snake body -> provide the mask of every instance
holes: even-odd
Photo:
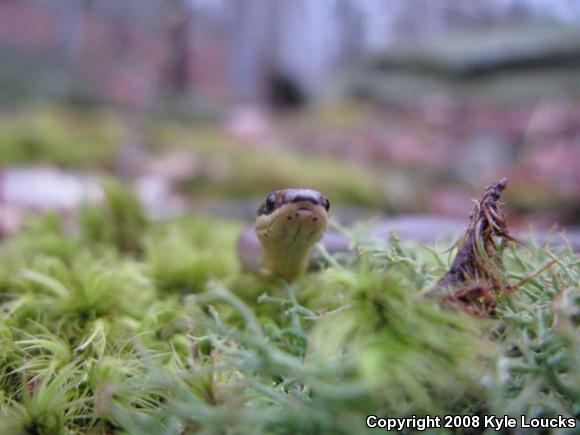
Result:
[[[245,230],[240,237],[238,245],[238,252],[243,268],[266,277],[270,276],[282,278],[289,282],[293,281],[307,269],[311,249],[322,237],[327,227],[328,219],[329,202],[325,195],[317,191],[309,189],[285,189],[271,192],[258,209],[253,233]]]

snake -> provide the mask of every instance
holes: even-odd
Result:
[[[308,267],[311,262],[311,252],[314,245],[322,239],[328,225],[330,204],[328,198],[320,192],[312,189],[294,188],[274,191],[268,194],[264,202],[259,206],[253,227],[242,231],[238,243],[238,253],[243,269],[255,273],[264,278],[279,277],[290,283],[300,276]]]
[[[243,229],[238,239],[237,252],[242,270],[254,273],[267,280],[277,277],[290,282],[294,281],[308,269],[319,268],[323,258],[312,249],[319,242],[327,253],[333,256],[353,252],[350,239],[342,233],[328,229],[330,203],[326,195],[314,189],[292,188],[270,192],[257,211],[254,224]],[[465,230],[465,221],[461,219],[454,219],[425,215],[401,215],[396,217],[384,218],[370,227],[367,232],[367,237],[371,240],[389,242],[393,231],[403,240],[407,239],[428,244],[434,243],[437,238],[454,238]],[[568,231],[567,236],[574,250],[580,253],[580,232]],[[540,231],[537,235],[540,242],[547,241],[554,245],[562,244],[564,239],[558,238],[551,240],[549,234]],[[514,232],[518,238],[526,238],[526,233]]]

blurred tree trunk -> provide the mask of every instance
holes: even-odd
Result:
[[[78,62],[82,49],[84,37],[84,17],[86,4],[84,0],[62,0],[59,5],[58,17],[59,21],[58,48],[57,48],[59,57],[66,65],[73,66]]]
[[[180,94],[186,94],[191,90],[192,80],[192,61],[193,47],[192,40],[193,12],[184,0],[172,0],[170,3],[168,36],[169,42],[168,86],[171,91]]]
[[[229,56],[231,76],[231,80],[236,98],[241,101],[253,99],[261,95],[263,90],[261,80],[265,73],[264,60],[273,58],[267,56],[268,48],[268,38],[277,36],[268,34],[269,27],[267,22],[273,18],[272,6],[276,6],[272,0],[248,0],[242,1],[228,0],[228,25],[227,34],[229,46]]]

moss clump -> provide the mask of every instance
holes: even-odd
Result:
[[[81,209],[80,218],[80,227],[83,238],[88,242],[112,244],[119,252],[139,254],[143,248],[142,243],[144,234],[148,224],[144,209],[135,194],[131,190],[124,187],[120,182],[110,179],[103,184],[105,197],[103,205],[86,205]]]
[[[233,247],[233,242],[241,228],[241,224],[222,222],[217,229],[214,221],[202,218],[194,221],[188,220],[182,220],[160,225],[149,233],[145,240],[145,260],[148,267],[147,271],[161,291],[178,292],[185,294],[203,291],[205,284],[210,277],[223,278],[237,270],[237,261]]]

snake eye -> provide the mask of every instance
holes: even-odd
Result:
[[[322,203],[323,206],[326,210],[328,212],[330,207],[330,203],[328,199],[325,197],[324,196]]]
[[[266,212],[268,213],[272,212],[275,206],[276,201],[276,197],[275,193],[271,193],[267,198],[265,204]]]

